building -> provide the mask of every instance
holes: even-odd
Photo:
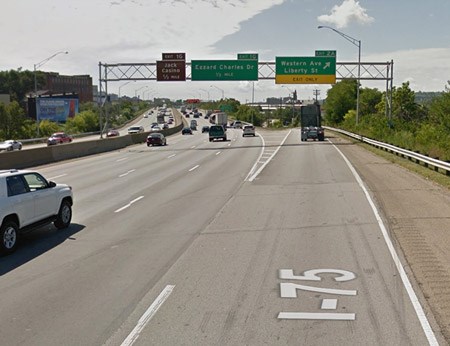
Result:
[[[88,75],[80,75],[68,76],[60,75],[57,73],[52,72],[50,73],[46,73],[46,84],[44,88],[48,90],[47,94],[77,94],[79,99],[79,103],[89,102],[93,102],[93,89],[92,78]]]

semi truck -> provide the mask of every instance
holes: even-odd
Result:
[[[211,124],[220,125],[224,127],[224,129],[226,129],[228,121],[227,113],[223,112],[222,112],[219,110],[214,110],[211,115],[210,114],[209,120]]]
[[[320,105],[316,104],[307,105],[301,106],[300,111],[301,138],[301,141],[306,141],[310,139],[321,141],[325,140],[324,139],[324,130],[321,125],[321,114]]]
[[[223,112],[218,112],[220,113],[216,113],[216,119],[215,124],[217,125],[221,125],[226,129],[228,122],[228,120],[227,113]]]

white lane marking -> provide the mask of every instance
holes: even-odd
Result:
[[[231,143],[230,143],[226,146],[230,147],[231,145]]]
[[[48,180],[51,180],[66,176],[68,174],[60,174],[62,175],[58,175],[53,177],[49,177]]]
[[[116,160],[116,162],[120,162],[128,159],[126,156],[125,158],[123,158]]]
[[[265,146],[265,142],[264,138],[261,134],[257,133],[259,138],[261,138],[262,142],[262,146],[260,155],[259,156],[255,163],[247,175],[245,179],[245,181],[247,181],[249,177],[250,176],[251,176],[259,163],[264,163],[260,161],[263,154],[264,154]]]
[[[190,169],[189,168],[189,172],[190,172],[198,168],[200,166],[198,165],[195,166]]]
[[[222,152],[220,151],[215,154],[216,156],[220,154]]]
[[[127,172],[120,175],[119,176],[119,177],[123,177],[126,176],[131,173],[135,171],[135,169],[134,169],[127,171]]]
[[[248,181],[252,182],[261,172],[273,158],[274,157],[285,142],[292,131],[291,129],[279,145],[275,151],[273,153],[270,158],[267,159],[264,163],[248,180]]]
[[[176,156],[176,154],[173,154],[169,156],[166,158],[171,158]]]
[[[326,310],[335,310],[337,307],[337,299],[324,299],[322,300],[321,309]]]
[[[138,201],[143,198],[145,197],[143,196],[141,196],[133,200],[126,205],[116,210],[115,213],[121,212],[121,211],[126,209],[128,208],[134,203]]]
[[[190,148],[192,149],[196,147],[196,146],[195,145]]]
[[[435,346],[440,346],[436,338],[423,309],[405,271],[396,251],[390,238],[388,232],[380,215],[372,199],[361,178],[353,166],[339,148],[332,143],[333,147],[340,153],[365,195],[377,220],[380,229],[386,244],[393,259],[395,265],[399,273],[401,278],[420,323],[430,345]]]
[[[303,319],[310,320],[355,320],[355,313],[313,313],[291,312],[280,312],[278,316],[279,319],[298,319],[305,320]]]
[[[142,316],[135,327],[130,333],[127,337],[122,343],[121,346],[129,346],[133,345],[140,335],[142,331],[148,323],[171,294],[175,286],[176,285],[167,285],[159,295]]]

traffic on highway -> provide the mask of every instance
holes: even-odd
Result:
[[[330,135],[325,141],[302,141],[300,130],[287,128],[276,131],[260,128],[249,136],[244,124],[227,125],[225,138],[210,140],[210,132],[202,128],[216,126],[204,115],[195,117],[173,111],[192,133],[178,133],[165,137],[165,145],[136,144],[123,149],[32,168],[43,174],[48,180],[69,185],[73,194],[72,219],[69,227],[59,230],[47,224],[21,236],[16,252],[0,258],[0,273],[2,342],[6,345],[301,345],[348,344],[414,345],[439,344],[442,340],[428,306],[403,266],[401,253],[397,251],[387,231],[383,213],[357,171],[372,159]],[[126,128],[119,130],[122,137],[130,126],[143,126],[150,136],[152,123],[157,121],[155,113],[146,112]]]

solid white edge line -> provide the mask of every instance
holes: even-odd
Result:
[[[248,181],[252,182],[261,172],[267,165],[271,160],[277,153],[288,137],[292,131],[291,129],[279,145],[275,151],[273,153],[267,160],[257,171],[257,172],[252,175],[248,180]]]
[[[121,346],[131,346],[139,338],[140,334],[145,327],[162,305],[165,302],[172,292],[175,286],[176,285],[167,285],[159,295],[142,316],[135,327],[130,333],[127,337],[122,343]]]
[[[341,155],[363,191],[369,203],[376,218],[386,244],[393,259],[395,265],[398,271],[415,311],[429,344],[433,346],[439,346],[439,344],[430,325],[423,309],[414,290],[404,269],[397,253],[393,245],[383,221],[364,183],[350,162],[337,146],[329,141],[333,146]]]
[[[190,169],[189,168],[189,172],[190,172],[198,168],[200,166],[198,165],[195,166]]]
[[[250,176],[251,176],[256,168],[256,167],[260,162],[260,160],[264,153],[265,146],[265,142],[264,138],[260,133],[256,132],[256,133],[260,139],[261,137],[262,143],[262,147],[261,152],[258,158],[253,166],[247,175],[245,179],[245,181],[247,181],[249,177]]]

